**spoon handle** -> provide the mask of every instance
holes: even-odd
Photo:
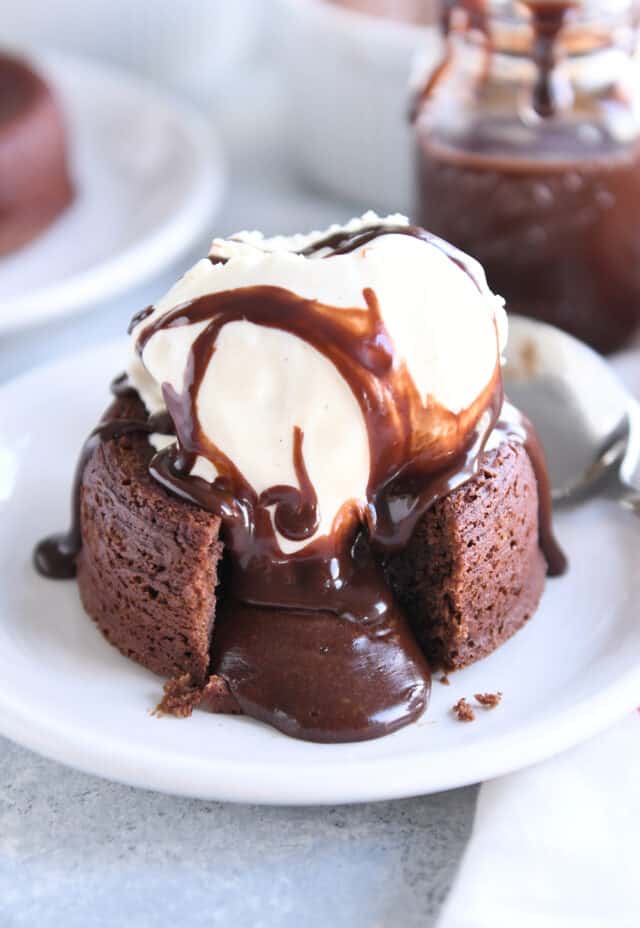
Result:
[[[640,516],[640,494],[633,489],[621,484],[618,499],[622,506]]]
[[[640,497],[640,407],[637,402],[629,403],[627,414],[628,432],[627,445],[623,459],[620,466],[619,479],[623,489],[623,493],[637,502]],[[632,501],[631,508],[636,508]]]

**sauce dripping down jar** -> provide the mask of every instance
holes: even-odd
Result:
[[[421,223],[477,258],[484,265],[491,288],[505,297],[510,310],[556,324],[607,354],[626,344],[640,325],[640,66],[638,52],[638,3],[634,0],[610,0],[606,2],[513,2],[509,0],[444,0],[440,22],[447,42],[444,60],[424,82],[414,102],[414,126],[417,144],[417,217]]]

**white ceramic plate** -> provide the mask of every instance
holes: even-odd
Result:
[[[640,574],[637,569],[640,520],[612,504],[598,500],[557,519],[558,532],[572,562],[567,577],[549,582],[540,609],[528,626],[490,657],[452,676],[449,688],[435,680],[431,706],[420,722],[379,740],[351,745],[319,745],[296,741],[247,718],[214,716],[200,711],[189,720],[159,719],[148,714],[160,697],[162,680],[124,658],[109,646],[81,609],[75,583],[47,581],[36,575],[31,565],[31,548],[42,535],[66,526],[70,481],[79,445],[108,402],[107,383],[121,368],[126,348],[120,342],[28,374],[0,389],[0,733],[57,760],[129,784],[198,797],[270,803],[328,803],[382,799],[430,792],[489,778],[548,757],[609,725],[640,700]],[[474,724],[454,721],[449,709],[460,696],[495,690],[504,692],[503,703],[493,711],[479,710]]]
[[[69,145],[76,196],[71,206],[39,237],[21,250],[0,258],[0,334],[95,305],[145,281],[205,239],[221,195],[223,183],[222,157],[213,131],[196,111],[158,91],[153,85],[114,68],[66,56],[32,56],[36,66],[56,89],[67,119]]]

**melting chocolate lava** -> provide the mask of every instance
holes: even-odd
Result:
[[[179,306],[143,326],[136,342],[139,354],[158,331],[205,323],[190,349],[182,391],[163,383],[162,390],[172,428],[156,420],[113,422],[92,432],[77,467],[71,532],[43,541],[35,552],[38,569],[47,576],[71,576],[81,543],[79,519],[82,471],[97,442],[135,430],[175,432],[177,442],[154,455],[149,465],[150,475],[168,491],[220,517],[230,566],[213,636],[210,672],[224,678],[242,711],[293,736],[318,741],[352,741],[380,736],[411,722],[425,710],[430,688],[430,670],[382,574],[385,558],[404,547],[427,507],[473,476],[487,440],[496,426],[510,438],[527,443],[540,486],[541,540],[552,574],[564,568],[550,528],[550,504],[544,462],[524,422],[499,422],[503,401],[500,367],[474,405],[456,416],[429,400],[424,405],[403,363],[396,357],[373,291],[363,291],[367,308],[336,309],[274,286],[256,286],[207,295]],[[241,320],[287,332],[305,341],[332,362],[350,388],[361,409],[369,439],[370,473],[366,503],[345,502],[329,535],[315,537],[319,521],[317,498],[305,466],[303,430],[294,427],[293,460],[298,486],[275,485],[258,494],[237,467],[205,434],[197,414],[199,391],[223,326]],[[391,231],[425,238],[425,232],[404,227],[378,227],[357,233],[339,233],[313,244],[313,251],[343,254]],[[213,465],[217,475],[212,483],[190,473],[200,455]],[[448,435],[444,451],[425,442],[416,449],[416,429],[423,435]],[[307,545],[283,554],[277,535]],[[119,393],[131,388],[122,378],[115,383]],[[448,256],[464,267],[460,254],[453,249]]]

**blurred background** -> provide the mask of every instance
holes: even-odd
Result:
[[[372,208],[385,212],[410,211],[411,133],[407,116],[409,79],[416,51],[435,60],[440,41],[432,24],[434,3],[417,0],[355,0],[349,5],[321,0],[114,0],[55,0],[44,13],[39,0],[24,0],[3,4],[3,50],[20,54],[49,82],[61,102],[76,196],[71,211],[28,246],[0,258],[4,307],[0,302],[0,379],[8,378],[31,363],[121,332],[132,312],[159,295],[183,268],[204,252],[212,236],[252,227],[271,233],[317,229]],[[161,170],[145,154],[140,117],[126,130],[113,115],[127,97],[126,83],[113,90],[108,76],[126,82],[128,74],[139,76],[184,113],[193,107],[208,130],[213,178],[209,178],[210,215],[188,213],[180,241],[161,251],[131,247],[145,244],[143,214],[132,221],[141,200],[150,200],[150,177]],[[178,202],[146,210],[168,224],[181,207]],[[111,223],[114,229],[107,242],[104,228]],[[36,325],[48,324],[44,340]],[[83,311],[100,306],[98,317]],[[149,124],[160,120],[149,108]],[[106,217],[97,230],[97,215]]]
[[[10,1],[3,8],[4,45],[28,52],[36,65],[40,50],[54,50],[111,63],[140,74],[197,105],[207,114],[224,140],[231,176],[249,167],[262,175],[272,164],[275,148],[286,166],[304,184],[338,194],[357,208],[410,209],[408,83],[416,51],[435,60],[441,44],[434,27],[436,0],[179,0],[120,0],[81,2],[77,0],[55,0],[44,17],[38,0]],[[269,228],[279,228],[280,216],[274,216]]]
[[[489,270],[489,282],[513,309],[555,322],[608,353],[630,342],[640,318],[640,87],[637,0],[601,0],[548,4],[530,0],[444,0],[152,0],[54,0],[44,16],[41,2],[8,0],[3,6],[3,43],[25,56],[57,92],[68,131],[68,153],[77,197],[68,212],[31,245],[0,257],[0,377],[17,372],[25,337],[33,363],[67,345],[119,333],[131,312],[150,301],[217,236],[252,227],[273,234],[321,228],[372,208],[381,213],[403,212],[477,256]],[[437,77],[413,124],[408,116],[418,90],[429,86],[429,75]],[[33,326],[56,317],[45,349]],[[544,18],[547,7],[561,11],[555,27]],[[99,321],[79,312],[103,304]]]

